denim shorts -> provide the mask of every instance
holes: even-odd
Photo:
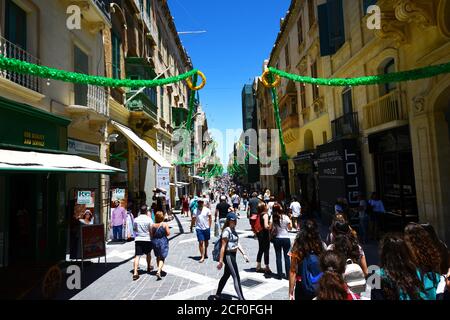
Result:
[[[200,229],[196,229],[196,233],[198,241],[206,241],[210,240],[210,230],[209,228],[204,230]]]

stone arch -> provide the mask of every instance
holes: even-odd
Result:
[[[439,15],[437,16],[438,27],[443,36],[447,38],[450,38],[450,21],[448,17],[447,13],[450,12],[450,0],[441,0],[439,4],[438,11],[437,11]]]
[[[313,150],[314,148],[314,139],[312,131],[309,129],[305,131],[304,136],[304,150]]]

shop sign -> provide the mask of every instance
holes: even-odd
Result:
[[[77,204],[86,205],[86,207],[94,207],[94,199],[92,191],[78,191],[77,194]]]
[[[24,131],[24,145],[26,145],[36,147],[45,147],[45,135],[41,134],[34,133],[29,131]]]
[[[86,155],[96,156],[98,157],[100,153],[100,146],[98,145],[93,144],[80,141],[71,139],[67,139],[68,145],[68,152],[75,154]]]
[[[363,191],[362,171],[361,162],[357,145],[356,140],[352,139],[348,140],[342,140],[323,145],[318,147],[319,190],[321,203],[323,207],[328,207],[331,212],[337,198],[342,197],[346,198],[350,206],[357,206],[359,202],[357,199],[358,194]]]
[[[112,201],[120,200],[124,200],[125,198],[125,189],[119,189],[117,188],[112,190]]]

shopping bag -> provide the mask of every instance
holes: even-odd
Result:
[[[219,236],[220,230],[220,226],[219,221],[216,221],[215,223],[214,232],[214,236],[217,237]]]

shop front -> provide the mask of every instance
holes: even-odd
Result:
[[[418,221],[418,212],[412,149],[409,128],[409,126],[404,126],[370,135],[369,136],[369,150],[373,157],[375,166],[375,173],[377,190],[383,202],[388,215],[388,222],[392,228],[402,228],[407,223],[411,221]]]
[[[363,169],[361,165],[361,158],[357,139],[342,139],[326,144],[317,147],[317,154],[320,204],[322,220],[326,223],[330,223],[334,212],[334,208],[337,198],[345,198],[350,208],[355,208],[359,205],[358,194],[364,192]]]
[[[320,210],[320,205],[318,195],[318,176],[316,156],[315,152],[308,151],[299,153],[293,159],[295,167],[294,169],[295,183],[296,188],[293,194],[297,195],[302,204],[302,208],[304,209],[304,213],[313,214]]]
[[[67,150],[67,127],[71,120],[19,103],[0,98],[0,260],[2,291],[21,287],[13,283],[9,286],[7,270],[15,270],[28,269],[24,276],[30,274],[34,266],[65,261],[68,238],[68,226],[72,215],[68,209],[68,196],[66,188],[68,174],[114,174],[116,169],[78,156],[69,154]]]

